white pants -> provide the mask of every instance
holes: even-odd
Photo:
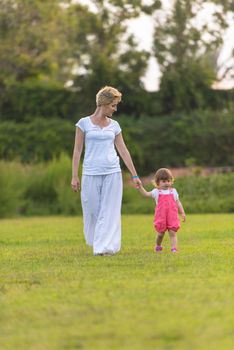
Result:
[[[123,186],[122,179],[122,173],[120,172],[104,175],[82,175],[81,198],[83,212],[84,230],[85,241],[88,245],[93,246],[93,251],[94,255],[98,254],[107,253],[113,254],[119,251],[121,246],[121,210]]]

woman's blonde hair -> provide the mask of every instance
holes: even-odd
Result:
[[[173,184],[174,180],[174,178],[170,170],[166,168],[161,168],[157,170],[154,177],[154,182],[153,180],[154,185],[158,186],[160,181],[163,180],[171,180]]]
[[[107,105],[111,103],[116,99],[118,99],[118,103],[119,101],[120,103],[122,94],[116,89],[110,86],[106,86],[99,90],[96,96],[96,102],[97,106]]]

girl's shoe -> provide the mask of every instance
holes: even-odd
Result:
[[[177,248],[173,248],[172,247],[171,252],[175,253],[178,252]]]
[[[159,252],[163,250],[163,247],[161,246],[155,246],[155,252]]]

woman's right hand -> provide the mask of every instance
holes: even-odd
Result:
[[[71,185],[73,191],[76,192],[79,190],[80,190],[80,181],[78,177],[74,177],[76,178],[72,178]]]

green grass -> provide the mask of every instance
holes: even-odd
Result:
[[[90,248],[86,247],[83,239],[81,218],[65,218],[59,217],[1,220],[0,249],[0,298],[1,302],[0,319],[0,350],[58,350],[63,349],[114,350],[171,349],[186,350],[232,350],[234,341],[233,252],[234,214],[223,215],[190,215],[178,234],[180,251],[177,255],[170,253],[168,236],[166,237],[162,254],[153,253],[154,233],[152,226],[152,216],[123,216],[123,231],[122,250],[118,255],[111,257],[94,257]]]

